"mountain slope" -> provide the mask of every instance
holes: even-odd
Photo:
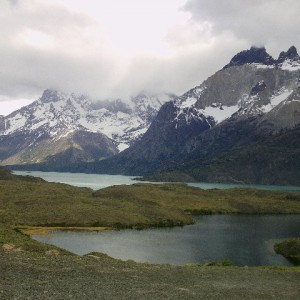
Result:
[[[282,52],[278,60],[271,59],[268,54],[264,54],[264,60],[253,60],[257,52],[266,53],[264,48],[258,52],[256,47],[242,52],[241,59],[232,59],[235,63],[231,63],[206,80],[199,86],[163,106],[143,138],[128,149],[112,158],[97,163],[80,166],[81,170],[103,173],[119,173],[131,175],[155,175],[150,178],[179,180],[185,178],[192,180],[219,181],[239,181],[251,183],[291,184],[300,184],[299,161],[299,118],[300,106],[299,97],[300,59],[293,46],[286,52]]]

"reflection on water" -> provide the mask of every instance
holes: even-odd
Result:
[[[46,236],[33,236],[39,241],[56,245],[78,254],[84,254],[94,251],[105,253],[115,258],[126,260],[131,259],[139,262],[166,263],[181,265],[188,263],[203,264],[212,261],[230,260],[237,265],[292,265],[289,261],[274,252],[273,245],[276,240],[300,236],[300,215],[269,215],[261,216],[213,215],[211,216],[199,216],[195,225],[180,227],[159,229],[110,231],[100,232],[55,232]]]

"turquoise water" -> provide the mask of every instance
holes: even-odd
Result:
[[[69,184],[75,186],[83,187],[87,187],[91,188],[95,190],[103,188],[114,185],[133,184],[138,181],[132,180],[136,177],[132,176],[112,175],[93,174],[75,173],[46,172],[34,171],[14,171],[14,174],[21,175],[29,175],[42,178],[50,182],[56,182]]]
[[[134,176],[113,175],[97,174],[71,173],[48,172],[30,171],[14,171],[15,174],[22,175],[29,175],[33,176],[40,177],[50,182],[57,182],[64,183],[76,186],[93,188],[95,190],[109,186],[114,185],[129,184],[133,184],[139,182],[138,180],[134,180]],[[270,190],[291,191],[296,192],[300,192],[300,186],[283,186],[261,185],[237,184],[208,183],[188,183],[188,185],[202,188],[203,189],[211,189],[216,188],[221,189],[236,188],[243,187]]]

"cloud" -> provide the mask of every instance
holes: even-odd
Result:
[[[276,55],[296,42],[300,20],[296,16],[300,6],[296,0],[245,1],[231,0],[224,1],[208,0],[166,0],[162,1],[132,0],[125,1],[119,0],[30,0],[6,0],[0,2],[0,101],[23,98],[35,99],[48,87],[68,92],[85,93],[97,99],[116,98],[126,98],[145,90],[151,93],[171,92],[181,94],[200,83],[226,64],[236,53],[253,45],[265,44],[271,53]]]
[[[300,6],[300,2],[296,0],[270,0],[266,1],[256,0],[247,0],[243,1],[237,0],[228,0],[224,1],[212,0],[189,0],[184,7],[184,10],[190,12],[195,22],[209,22],[212,26],[213,35],[217,35],[225,31],[229,31],[233,33],[237,39],[243,39],[254,45],[260,46],[264,44],[273,55],[278,55],[279,51],[284,50],[298,42],[297,37],[299,34],[300,21],[299,16]]]
[[[20,0],[7,0],[12,6],[17,5],[19,1]]]
[[[46,88],[51,87],[64,90],[71,90],[85,92],[96,89],[100,90],[108,88],[112,78],[117,79],[118,59],[112,55],[107,47],[99,29],[93,20],[88,18],[84,15],[70,11],[62,6],[54,5],[33,0],[29,1],[25,0],[16,7],[12,8],[2,3],[0,17],[0,25],[2,29],[0,40],[0,94],[13,97],[28,96],[36,94]]]
[[[237,49],[242,49],[247,46],[243,41],[235,41],[231,34],[223,33],[217,39],[211,38],[204,43],[200,39],[197,43],[193,38],[186,43],[186,46],[182,46],[179,42],[181,37],[176,41],[178,42],[173,41],[179,49],[171,55],[167,57],[138,57],[133,60],[127,72],[126,80],[121,82],[121,86],[117,89],[121,90],[126,86],[130,87],[132,92],[138,90],[139,87],[144,87],[145,91],[157,93],[164,91],[171,91],[180,94],[202,83],[202,81],[224,66],[232,57],[232,53],[236,53]]]

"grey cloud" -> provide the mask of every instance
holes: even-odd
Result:
[[[14,6],[18,4],[19,0],[6,0],[13,6]]]
[[[107,89],[116,69],[116,62],[106,51],[100,36],[98,36],[97,42],[90,41],[89,37],[84,36],[86,30],[93,27],[93,22],[84,15],[71,12],[62,7],[55,5],[34,6],[34,0],[32,4],[35,9],[28,9],[24,2],[12,11],[4,3],[0,4],[3,14],[0,13],[0,24],[1,28],[0,43],[0,101],[6,97],[17,98],[30,97],[39,93],[45,88],[55,88],[68,91],[98,93]],[[27,31],[44,35],[50,39],[55,38],[55,45],[53,49],[34,47],[23,42]],[[86,54],[80,56],[80,51]]]
[[[292,20],[289,24],[286,17],[279,24],[286,22],[285,29],[290,31],[283,38],[283,29],[278,31],[270,29],[275,22],[283,1],[264,1],[274,5],[267,11],[261,7],[261,1],[243,1],[189,0],[184,9],[192,12],[192,19],[184,25],[171,29],[165,40],[176,50],[172,56],[152,56],[120,57],[106,48],[105,40],[102,40],[101,32],[96,32],[95,38],[85,34],[96,28],[94,21],[79,13],[75,13],[62,6],[46,4],[42,1],[30,0],[21,0],[13,10],[6,1],[6,7],[0,2],[0,24],[1,28],[0,43],[0,101],[2,95],[13,98],[34,97],[47,88],[53,88],[68,92],[86,93],[98,99],[132,96],[142,91],[147,91],[151,93],[172,92],[180,94],[195,86],[229,62],[235,53],[251,46],[252,43],[269,43],[277,51],[287,48],[297,36],[295,32],[299,26],[293,27],[298,21]],[[54,47],[37,48],[23,42],[24,36],[28,30],[43,34],[50,39],[55,39]],[[28,9],[24,3],[30,3],[36,9]],[[270,21],[263,23],[258,21],[264,18]]]
[[[188,0],[183,10],[189,11],[192,15],[192,19],[200,22],[207,21],[212,23],[215,35],[227,30],[233,32],[237,38],[247,40],[253,45],[259,46],[264,45],[272,52],[276,55],[281,51],[298,42],[300,22],[299,14],[300,8],[300,2],[297,0],[270,0],[266,1],[256,0],[247,0],[243,1],[237,0],[228,0],[224,1],[214,0]]]
[[[247,46],[243,41],[235,41],[226,35],[220,35],[218,40],[214,41],[211,45],[203,48],[198,47],[182,52],[171,58],[141,57],[134,60],[127,72],[128,76],[121,82],[119,87],[116,87],[116,91],[123,90],[125,86],[130,87],[130,92],[138,91],[139,87],[143,87],[150,92],[173,92],[179,95],[200,84],[208,77],[220,69],[232,58],[233,54]]]
[[[0,72],[1,83],[0,84],[0,94],[5,95],[9,95],[12,97],[19,97],[25,94],[35,94],[47,88],[54,88],[68,92],[78,92],[99,94],[107,92],[108,82],[112,81],[112,70],[115,63],[104,57],[102,59],[98,56],[97,60],[86,58],[76,62],[76,58],[67,56],[67,54],[59,55],[54,55],[50,53],[41,52],[30,49],[25,50],[23,49],[11,51],[11,49],[4,51],[2,48],[1,61],[2,72]]]

